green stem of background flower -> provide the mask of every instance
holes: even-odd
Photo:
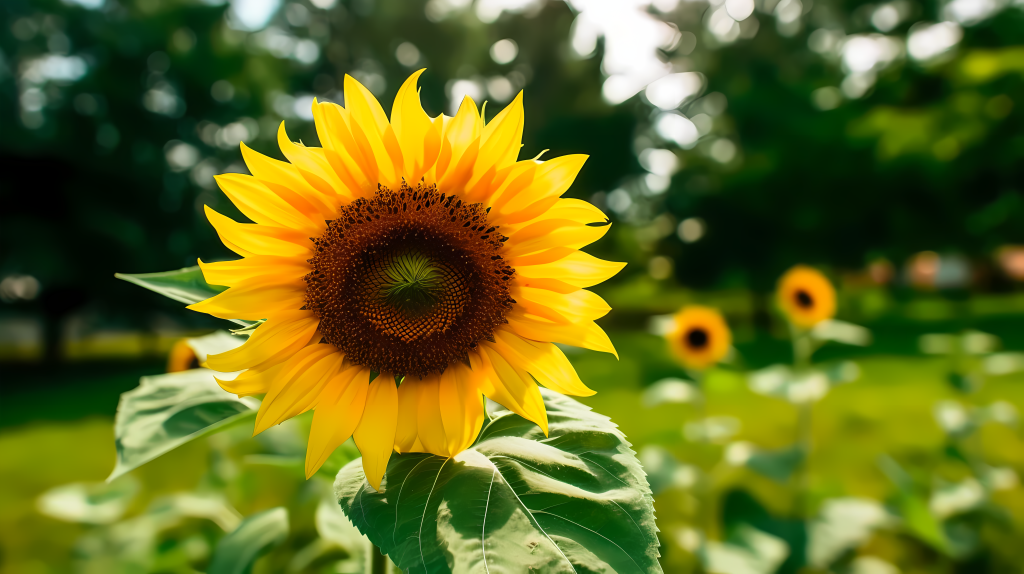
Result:
[[[373,545],[369,553],[371,557],[368,566],[368,574],[387,574],[388,570],[388,559],[376,545]]]
[[[704,542],[710,539],[716,523],[713,504],[714,488],[712,473],[712,469],[702,473],[698,494],[699,500],[697,523],[703,531]],[[707,397],[705,386],[705,370],[687,369],[687,374],[699,392],[695,404],[697,417],[701,425],[702,441],[710,445],[707,422],[708,418]]]
[[[798,413],[796,442],[798,447],[803,455],[796,473],[796,511],[801,516],[807,516],[809,512],[809,499],[810,478],[809,465],[813,444],[813,401],[806,397],[798,406]],[[811,356],[814,351],[814,345],[808,332],[799,329],[791,324],[790,327],[793,350],[794,376],[805,376],[811,365]]]

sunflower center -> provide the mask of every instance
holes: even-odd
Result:
[[[312,271],[307,276],[306,307],[320,319],[319,329],[325,341],[336,346],[353,362],[380,372],[419,376],[441,372],[454,361],[465,361],[467,352],[475,348],[479,341],[492,338],[493,329],[503,323],[513,304],[508,283],[515,272],[499,254],[505,238],[487,223],[487,213],[480,204],[467,204],[451,195],[440,194],[434,186],[411,188],[404,184],[396,192],[381,186],[372,199],[359,199],[343,207],[322,236],[317,239]]]
[[[701,328],[695,328],[688,331],[685,336],[688,346],[694,349],[701,349],[708,345],[709,337],[707,331]]]
[[[810,309],[813,305],[813,299],[809,293],[802,289],[798,289],[794,295],[794,298],[798,306],[804,309]]]
[[[417,252],[393,257],[384,271],[386,279],[380,288],[380,297],[389,305],[410,315],[421,315],[430,311],[443,295],[444,291],[443,280],[439,268],[427,257]]]

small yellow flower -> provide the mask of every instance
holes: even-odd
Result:
[[[723,359],[728,354],[732,341],[731,331],[719,311],[713,308],[701,306],[686,306],[674,316],[674,327],[667,337],[670,347],[685,367],[697,370],[709,368]]]
[[[175,342],[169,354],[166,370],[167,373],[179,372],[195,368],[197,358],[194,351],[185,337]]]
[[[798,264],[785,273],[779,281],[777,295],[779,305],[790,321],[799,327],[810,328],[822,321],[834,316],[836,309],[836,295],[834,287],[825,276],[813,268]]]
[[[219,381],[224,389],[239,395],[265,395],[255,422],[257,433],[303,412],[314,410],[305,468],[307,478],[318,470],[334,449],[352,436],[361,453],[367,481],[378,489],[392,452],[427,452],[451,457],[472,445],[484,421],[482,394],[537,424],[547,433],[547,416],[537,382],[564,394],[592,395],[555,342],[614,353],[612,343],[594,320],[610,311],[603,299],[586,289],[615,275],[624,265],[605,261],[579,251],[609,230],[602,212],[583,200],[563,198],[586,157],[573,154],[544,161],[519,160],[524,121],[522,94],[485,125],[475,103],[467,97],[454,117],[429,117],[421,106],[416,85],[421,69],[400,87],[389,118],[371,93],[350,76],[344,78],[344,106],[313,101],[312,112],[321,148],[292,142],[281,125],[277,140],[288,163],[268,158],[242,145],[242,155],[252,175],[226,174],[216,177],[221,190],[252,223],[238,223],[208,208],[207,216],[225,244],[243,259],[200,264],[207,282],[230,288],[189,308],[226,319],[265,320],[241,348],[208,357],[207,366],[220,372],[245,371],[233,379]]]

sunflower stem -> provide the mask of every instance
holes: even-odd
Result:
[[[372,545],[372,549],[370,551],[371,558],[368,571],[368,574],[385,574],[389,571],[388,564],[389,561],[386,555],[382,553],[381,549],[375,545]]]
[[[703,545],[712,539],[712,534],[715,529],[714,492],[714,485],[713,468],[703,473],[699,484],[700,496],[698,510],[699,514],[698,521],[702,526],[703,532]],[[708,446],[712,446],[708,436],[708,420],[709,416],[707,396],[705,386],[705,371],[698,369],[687,369],[686,372],[698,390],[698,394],[695,403],[702,430],[702,441]]]
[[[809,511],[810,468],[809,470],[810,457],[813,446],[813,401],[805,400],[798,405],[798,413],[796,442],[803,455],[796,473],[796,504],[798,515],[807,516]],[[804,375],[811,365],[811,357],[815,349],[809,333],[790,324],[794,358],[794,374],[800,373]]]

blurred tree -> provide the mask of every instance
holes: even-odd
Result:
[[[245,170],[237,146],[241,142],[274,156],[280,120],[286,120],[289,137],[316,145],[309,109],[313,98],[340,102],[344,74],[355,76],[387,104],[409,71],[428,66],[421,94],[427,109],[440,114],[467,93],[486,105],[489,117],[526,86],[527,125],[522,154],[585,152],[592,157],[571,194],[588,198],[625,223],[595,249],[633,263],[623,278],[649,273],[657,279],[673,276],[687,286],[771,288],[778,273],[796,260],[853,269],[881,256],[899,262],[924,248],[987,258],[1003,243],[1021,242],[1022,111],[1024,17],[1019,7],[971,0],[839,4],[796,0],[656,1],[651,2],[443,0],[295,0],[283,1],[13,0],[4,3],[0,43],[0,195],[0,276],[27,274],[40,279],[42,298],[19,306],[46,312],[53,326],[82,305],[103,308],[107,319],[146,325],[151,297],[112,281],[112,271],[151,272],[231,256],[215,239],[201,205],[231,210],[212,180],[215,173]]]

